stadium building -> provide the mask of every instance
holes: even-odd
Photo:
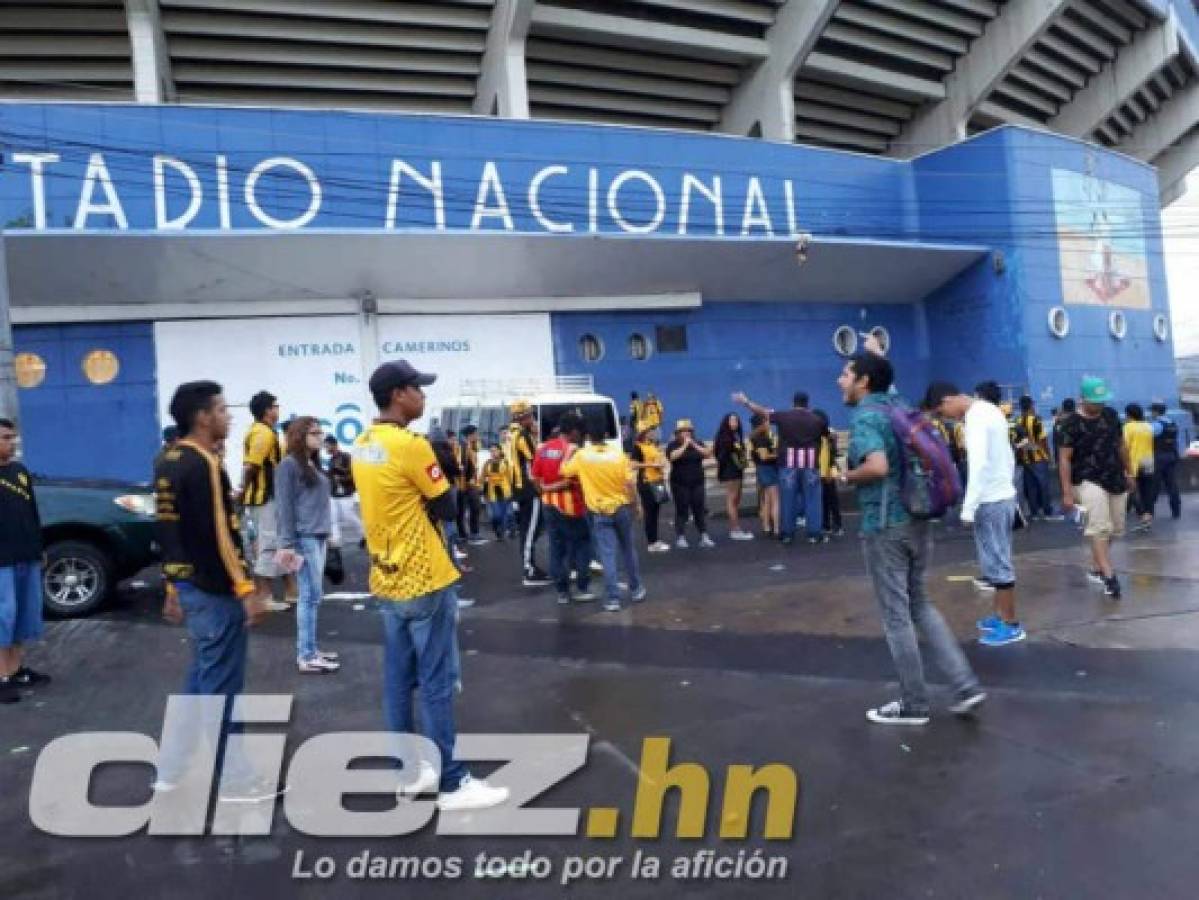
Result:
[[[1199,157],[1199,17],[1189,0],[301,0],[60,0],[0,6],[0,208],[26,452],[38,472],[145,479],[174,385],[197,377],[220,380],[235,405],[263,387],[281,396],[284,414],[317,413],[342,440],[351,440],[371,413],[364,379],[380,360],[402,357],[440,374],[429,413],[456,400],[465,380],[585,374],[623,406],[632,390],[657,393],[668,412],[713,433],[734,389],[781,406],[801,387],[843,424],[834,377],[867,332],[880,334],[910,395],[932,378],[1000,381],[1011,394],[1031,393],[1045,412],[1075,391],[1083,373],[1107,375],[1121,400],[1177,399],[1159,209],[1177,198]]]

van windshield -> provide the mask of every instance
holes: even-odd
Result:
[[[564,412],[573,411],[583,416],[586,434],[591,434],[594,428],[602,429],[607,440],[619,439],[619,432],[612,404],[600,401],[593,402],[550,404],[541,404],[539,408],[541,436],[542,440],[548,440]]]

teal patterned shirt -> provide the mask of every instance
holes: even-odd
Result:
[[[910,523],[911,518],[902,502],[900,483],[901,463],[900,447],[885,408],[901,402],[897,396],[875,392],[860,401],[851,418],[851,431],[847,456],[850,469],[857,468],[871,453],[882,452],[887,456],[888,474],[885,478],[858,485],[856,489],[861,516],[861,532],[866,535],[882,531],[882,517],[884,504],[886,508],[886,528]]]

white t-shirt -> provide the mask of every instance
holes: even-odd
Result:
[[[963,521],[972,522],[978,505],[1015,498],[1016,494],[1014,485],[1015,461],[1010,441],[1008,423],[999,407],[980,399],[975,399],[965,416],[965,438],[968,469],[967,487],[961,515]]]

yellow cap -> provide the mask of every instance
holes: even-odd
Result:
[[[519,418],[532,413],[532,408],[528,401],[522,400],[516,400],[510,406],[510,412],[513,419]]]

